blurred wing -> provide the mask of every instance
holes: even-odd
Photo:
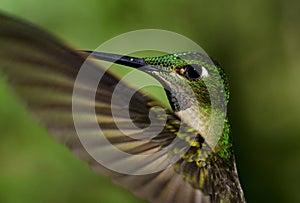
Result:
[[[97,172],[110,177],[118,184],[131,189],[137,195],[147,199],[151,202],[169,202],[175,203],[184,202],[188,203],[205,202],[210,202],[210,198],[194,187],[178,173],[170,166],[165,170],[151,174],[138,176],[121,174],[108,169],[99,164],[84,148],[77,135],[72,116],[72,97],[74,82],[81,67],[87,57],[73,51],[48,34],[30,25],[0,14],[0,71],[3,72],[17,96],[21,98],[28,106],[31,113],[49,130],[51,135],[70,148],[72,152],[89,164]],[[134,91],[127,84],[120,83],[118,79],[101,67],[95,65],[91,62],[86,62],[86,66],[92,71],[87,80],[92,81],[98,81],[97,75],[104,74],[99,84],[94,98],[88,97],[91,90],[88,83],[83,82],[78,85],[79,93],[77,101],[80,107],[77,112],[80,116],[79,123],[91,150],[106,156],[106,161],[117,167],[121,166],[134,173],[141,172],[146,169],[155,168],[168,162],[168,153],[163,151],[176,137],[174,132],[178,131],[179,118],[146,95],[136,90],[131,99],[130,104],[122,103],[122,98],[126,97],[128,92]],[[103,133],[110,142],[119,149],[130,154],[145,154],[161,152],[140,164],[129,164],[133,162],[138,163],[135,156],[130,157],[126,159],[110,153],[110,147],[102,143],[97,143],[98,128],[93,127],[95,122],[101,127]],[[136,139],[124,135],[137,136],[139,132],[128,127],[133,123],[141,129],[146,129],[151,124],[155,130],[162,128],[160,133],[156,136],[145,130],[144,139]],[[122,86],[123,91],[117,95],[118,103],[111,105],[112,93],[117,84]],[[162,114],[162,108],[166,113],[166,127],[163,122],[158,122]],[[115,118],[118,122],[118,127],[112,117],[112,108],[116,110]],[[97,115],[91,114],[87,111],[93,105]],[[155,119],[150,121],[148,115],[151,108]],[[130,119],[126,114],[128,107],[130,111]],[[121,125],[123,131],[118,130]],[[180,145],[174,145],[180,149]]]

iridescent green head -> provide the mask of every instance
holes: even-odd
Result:
[[[186,52],[163,55],[164,56],[140,58],[97,52],[93,52],[93,56],[100,59],[116,63],[139,69],[147,73],[157,79],[163,86],[171,106],[175,114],[185,123],[201,134],[201,135],[214,151],[219,153],[221,157],[227,159],[231,158],[231,145],[229,133],[229,125],[227,121],[226,106],[229,99],[229,88],[226,76],[220,65],[204,54],[196,52]]]
[[[176,80],[171,84],[174,89],[174,85],[184,83],[189,84],[197,98],[198,104],[200,106],[206,106],[208,109],[211,104],[211,95],[218,93],[217,95],[222,97],[224,95],[226,99],[223,103],[228,104],[227,103],[229,99],[229,88],[226,76],[223,70],[220,65],[207,56],[203,54],[196,52],[184,52],[180,53],[175,53],[157,57],[153,57],[145,58],[145,63],[160,70],[164,71],[159,74],[158,78],[160,81],[160,77],[166,77],[168,81]],[[168,78],[164,72],[175,73]],[[178,110],[175,105],[175,111]],[[219,104],[223,102],[220,100]],[[215,98],[216,99],[221,99],[222,98]]]
[[[224,108],[221,104],[222,102],[225,106],[229,99],[229,88],[226,76],[223,70],[219,64],[206,55],[198,52],[183,52],[154,57],[139,58],[114,54],[98,52],[89,52],[95,57],[99,59],[113,62],[119,64],[135,68],[139,68],[143,71],[148,73],[153,76],[165,85],[169,86],[167,93],[168,94],[169,89],[176,93],[176,86],[180,86],[184,83],[189,85],[192,89],[197,98],[199,105],[209,107],[213,99],[217,99],[219,104],[220,105],[215,105],[215,109],[219,107]],[[173,110],[177,111],[179,107],[175,105]],[[171,104],[174,103],[170,97],[169,99]],[[185,90],[180,92],[180,94],[184,94]],[[212,95],[216,95],[216,97],[212,99]],[[224,101],[220,100],[224,99]]]

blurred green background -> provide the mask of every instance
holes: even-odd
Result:
[[[295,0],[281,1],[277,0],[227,1],[185,1],[181,0],[165,1],[154,0],[150,1],[125,1],[115,0],[107,1],[91,0],[79,1],[67,0],[51,1],[29,0],[0,0],[0,10],[12,14],[36,24],[53,33],[77,48],[94,50],[101,43],[119,34],[138,29],[153,28],[170,30],[186,36],[195,41],[222,64],[229,78],[231,86],[231,99],[228,111],[233,128],[234,144],[240,177],[248,202],[262,203],[269,202],[300,202],[300,106],[300,25],[300,3]],[[86,164],[81,162],[49,136],[28,114],[22,105],[12,97],[2,79],[0,85],[0,130],[1,134],[0,151],[0,203],[62,202],[95,202],[112,203],[121,202],[125,203],[144,202],[135,197],[131,193],[112,184],[109,180],[93,173]]]

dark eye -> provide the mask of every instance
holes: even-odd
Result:
[[[208,74],[207,70],[202,66],[196,65],[188,65],[186,68],[185,74],[188,79],[191,80],[197,80],[201,77],[206,77]]]

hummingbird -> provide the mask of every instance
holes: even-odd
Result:
[[[48,33],[31,24],[0,13],[0,71],[17,97],[24,102],[30,112],[49,132],[57,140],[68,147],[72,153],[88,164],[95,172],[108,177],[115,183],[132,191],[135,195],[154,203],[242,203],[246,202],[239,179],[233,150],[230,126],[225,109],[230,97],[228,81],[221,66],[205,54],[192,51],[168,54],[152,57],[138,57],[108,53],[87,51],[76,51]],[[169,107],[145,92],[137,90],[114,73],[107,70],[92,60],[108,61],[117,64],[121,67],[126,66],[151,76],[161,84],[169,103]],[[133,173],[128,174],[115,171],[99,163],[88,151],[77,134],[76,127],[73,120],[74,107],[72,97],[74,93],[74,85],[83,65],[93,72],[84,78],[88,81],[79,81],[78,115],[82,116],[80,123],[81,132],[90,146],[92,151],[96,151],[104,157],[110,163],[127,169]],[[132,154],[132,158],[125,159],[112,154],[106,144],[96,141],[97,129],[90,122],[97,122],[110,144],[127,153]],[[143,162],[139,159],[131,165],[130,159],[135,159],[135,155],[149,155],[158,153]],[[92,80],[98,82],[94,97],[89,96],[88,92],[93,92],[89,85]],[[95,116],[85,111],[92,106]],[[129,92],[134,92],[128,102],[125,101]],[[150,169],[155,172],[146,174],[138,173]],[[114,96],[114,90],[117,86],[122,89]],[[133,129],[129,123],[133,123],[140,131]],[[125,115],[124,109],[129,110],[129,117]],[[117,102],[112,105],[112,99],[116,97]],[[97,75],[103,74],[99,82]],[[160,171],[154,169],[164,166]],[[156,129],[161,129],[157,134]]]

